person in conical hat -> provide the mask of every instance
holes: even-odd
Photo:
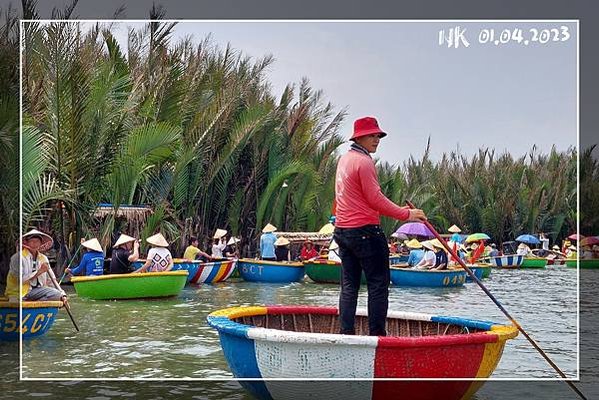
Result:
[[[211,257],[214,259],[223,259],[223,252],[226,247],[226,236],[227,231],[223,229],[217,229],[217,230],[213,238],[212,252]]]
[[[434,269],[438,270],[442,270],[447,268],[448,264],[448,260],[447,253],[443,245],[437,238],[430,241],[435,249],[435,260]]]
[[[139,259],[139,249],[140,245],[138,240],[125,234],[121,234],[113,246],[111,261],[109,270],[110,274],[122,274],[129,273],[133,271],[132,263]]]
[[[405,244],[410,250],[407,263],[410,267],[414,267],[420,263],[424,256],[425,252],[422,248],[423,248],[422,244],[416,239],[412,239]]]
[[[271,261],[276,261],[275,246],[275,242],[278,238],[274,232],[278,229],[270,223],[263,228],[262,232],[263,232],[260,238],[260,255],[261,259]]]
[[[436,259],[435,251],[435,247],[433,245],[430,241],[422,241],[421,244],[425,250],[424,249],[424,254],[422,258],[419,263],[415,265],[414,269],[429,269],[434,267]]]
[[[461,229],[457,226],[455,224],[453,225],[447,230],[451,233],[460,233],[461,231]]]
[[[275,226],[269,223],[263,228],[262,232],[265,233],[269,233],[274,232],[278,229]]]
[[[274,243],[276,247],[275,250],[276,261],[291,261],[289,245],[290,244],[289,240],[283,237],[279,237]]]
[[[172,255],[168,249],[169,244],[161,233],[158,233],[147,238],[146,242],[153,246],[148,252],[148,256],[144,265],[134,272],[139,273],[147,271],[150,272],[162,272],[169,271],[173,268],[174,264]]]
[[[238,258],[240,257],[240,253],[238,248],[238,244],[241,240],[232,236],[231,236],[224,250],[224,253],[225,257],[230,258]]]
[[[23,293],[22,301],[50,301],[65,300],[66,296],[65,292],[61,290],[51,270],[50,263],[47,257],[43,254],[41,249],[50,248],[53,242],[52,238],[48,235],[36,229],[32,229],[22,236],[22,249],[12,256],[10,262],[5,291],[5,296],[12,301],[17,301]],[[49,287],[50,284],[55,287]]]
[[[83,237],[81,240],[81,246],[86,250],[82,257],[78,266],[72,269],[68,268],[64,271],[68,274],[90,276],[98,276],[103,275],[104,265],[104,253],[101,244],[96,237],[86,241]]]
[[[529,247],[524,243],[520,243],[517,249],[517,250],[516,254],[519,255],[526,256],[532,253]]]

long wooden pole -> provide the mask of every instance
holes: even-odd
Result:
[[[70,268],[70,267],[74,260],[81,248],[81,243],[73,256],[72,256],[71,260],[62,275],[59,281],[58,282],[59,286],[61,284],[66,275],[66,269]]]
[[[70,309],[70,306],[67,301],[66,296],[64,296],[62,301],[66,311],[70,318],[77,332],[79,332],[80,331]],[[50,275],[51,280],[53,284],[57,290],[62,291],[61,287],[60,286],[56,280],[55,274],[50,266],[48,266],[48,272]]]
[[[422,221],[433,234],[451,255],[455,258],[468,274],[474,282],[476,282],[479,286],[513,324],[553,368],[561,377],[567,379],[567,377],[561,370],[540,347],[536,342],[508,312],[476,276],[472,271],[439,234],[428,220],[424,220]],[[587,399],[583,393],[569,380],[564,380],[580,398],[585,400]],[[412,202],[408,200],[406,202],[408,206],[413,209],[415,207]]]

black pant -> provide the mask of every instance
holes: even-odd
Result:
[[[366,277],[368,293],[368,314],[369,334],[373,336],[386,336],[385,324],[388,307],[388,299],[390,279],[389,258],[389,251],[386,238],[379,225],[368,225],[358,228],[335,228],[334,238],[339,246],[339,254],[342,261],[342,268],[341,291],[339,301],[340,327],[340,334],[355,334],[355,315],[362,270]]]

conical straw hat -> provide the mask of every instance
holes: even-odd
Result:
[[[104,253],[102,247],[97,238],[93,238],[91,239],[86,241],[81,244],[83,246],[91,250]]]
[[[451,226],[448,230],[449,232],[454,233],[460,233],[461,231],[461,229],[457,226],[455,224]]]
[[[419,249],[423,247],[421,243],[416,239],[411,239],[413,240],[407,241],[406,246],[410,248]]]
[[[339,246],[336,241],[333,240],[330,245],[329,248],[329,250],[335,250],[339,248]]]
[[[288,245],[290,243],[289,240],[283,237],[279,237],[275,242],[274,244],[277,246],[281,246]]]
[[[265,233],[273,232],[277,230],[277,228],[273,225],[269,223],[263,228],[262,232]]]
[[[330,234],[334,232],[335,227],[332,223],[328,223],[321,227],[321,228],[318,233],[321,234]]]
[[[227,234],[227,230],[221,229],[217,229],[213,237],[215,239],[219,239],[226,235]]]
[[[440,249],[444,249],[444,247],[442,243],[437,239],[436,238],[430,241],[433,246]]]
[[[113,246],[113,248],[119,247],[121,245],[130,242],[134,242],[136,239],[132,237],[125,234],[121,234],[118,239]]]
[[[240,239],[233,237],[231,237],[227,243],[227,245],[232,245],[236,244],[240,242]]]
[[[33,229],[22,235],[23,240],[27,239],[31,237],[39,237],[42,242],[42,247],[47,248],[51,247],[53,243],[53,240],[51,236],[36,229]]]
[[[429,250],[430,250],[434,251],[434,247],[430,241],[425,241],[421,242],[421,245]]]
[[[169,244],[161,233],[158,233],[154,235],[147,238],[146,240],[149,244],[160,247],[168,247]]]

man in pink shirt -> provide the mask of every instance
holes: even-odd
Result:
[[[348,152],[341,157],[338,163],[336,175],[336,219],[334,237],[339,246],[339,252],[342,262],[341,292],[339,302],[340,334],[355,334],[355,314],[362,270],[366,276],[368,291],[369,334],[375,336],[386,336],[385,324],[388,307],[388,288],[390,283],[389,252],[386,237],[380,226],[379,218],[381,214],[400,220],[419,221],[427,218],[422,210],[398,206],[386,197],[381,191],[374,162],[369,153],[376,152],[380,139],[388,135],[379,128],[376,118],[364,117],[355,121],[353,134],[350,140],[354,142]]]

